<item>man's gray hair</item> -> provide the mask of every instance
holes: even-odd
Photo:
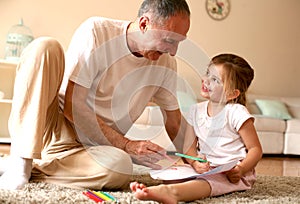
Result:
[[[186,1],[184,0],[144,0],[142,3],[138,12],[138,17],[140,17],[144,14],[147,13],[151,13],[152,15],[152,20],[153,20],[157,23],[163,22],[163,21],[168,19],[168,18],[177,14],[184,14],[188,16],[190,16],[190,12],[189,7]]]

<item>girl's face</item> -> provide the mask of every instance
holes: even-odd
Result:
[[[201,92],[201,96],[213,102],[221,103],[225,103],[226,101],[226,95],[224,90],[223,77],[222,77],[224,73],[223,69],[223,65],[210,65],[212,66],[208,67],[206,75],[203,77],[202,82]]]

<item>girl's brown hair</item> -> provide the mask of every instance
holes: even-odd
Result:
[[[244,105],[246,105],[246,92],[252,81],[254,77],[254,71],[252,68],[245,59],[236,55],[232,54],[221,54],[212,58],[210,65],[223,65],[224,70],[224,74],[223,78],[224,86],[226,92],[232,91],[236,89],[240,90],[240,94],[238,97],[231,101],[228,102],[231,103],[238,103]]]

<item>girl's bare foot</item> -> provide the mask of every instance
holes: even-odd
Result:
[[[163,185],[148,187],[143,184],[141,184],[137,182],[132,182],[131,184],[130,182],[130,187],[135,197],[141,200],[151,200],[159,202],[165,204],[176,204],[177,202],[176,198],[172,194],[168,186],[167,185]]]

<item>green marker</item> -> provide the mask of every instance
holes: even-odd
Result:
[[[181,157],[194,160],[201,162],[206,162],[208,161],[200,158],[187,155],[179,153],[175,153],[175,155]]]

